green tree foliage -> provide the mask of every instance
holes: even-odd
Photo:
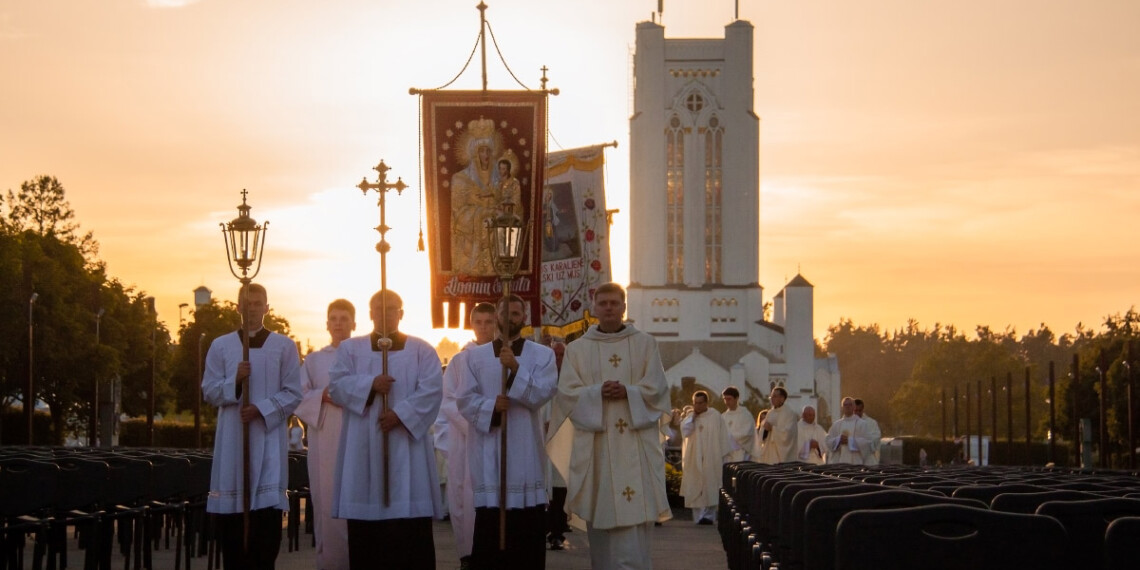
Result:
[[[969,338],[953,327],[935,326],[927,331],[913,321],[900,330],[884,334],[877,325],[857,326],[847,319],[829,328],[825,350],[838,356],[844,394],[864,398],[870,414],[878,419],[885,435],[912,435],[941,437],[943,408],[945,408],[947,437],[955,434],[954,391],[957,387],[957,434],[965,435],[967,406],[970,411],[969,433],[995,437],[995,457],[999,462],[1011,452],[1023,455],[1026,432],[1026,407],[1028,403],[1030,439],[1039,442],[1046,441],[1050,424],[1049,367],[1053,362],[1055,384],[1056,440],[1071,441],[1075,436],[1076,418],[1089,418],[1093,424],[1093,447],[1099,447],[1101,371],[1105,379],[1105,419],[1108,436],[1106,447],[1110,466],[1124,467],[1128,450],[1127,391],[1130,378],[1140,377],[1140,314],[1133,310],[1106,317],[1101,333],[1078,324],[1074,332],[1057,336],[1045,325],[1019,336],[1012,327],[999,331],[980,325]],[[1071,379],[1070,364],[1074,355],[1080,360],[1076,383]],[[970,399],[966,400],[966,386],[970,387]],[[1140,434],[1140,421],[1132,429]],[[1009,443],[1011,430],[1014,444]]]
[[[1058,431],[1064,436],[1075,437],[1077,428],[1075,422],[1080,418],[1089,418],[1093,427],[1091,438],[1094,448],[1108,455],[1110,467],[1126,467],[1128,458],[1128,385],[1132,385],[1134,399],[1140,399],[1140,386],[1135,382],[1140,375],[1140,313],[1131,307],[1126,313],[1107,316],[1103,324],[1105,330],[1102,334],[1092,335],[1078,326],[1073,347],[1078,358],[1079,366],[1075,386],[1071,374],[1071,357],[1058,368],[1057,375],[1062,381],[1058,390]],[[1100,406],[1102,385],[1104,389],[1105,415],[1107,434],[1106,449],[1099,450],[1099,426],[1101,419]],[[1140,419],[1134,408],[1133,431],[1140,435]]]
[[[155,321],[143,294],[106,276],[104,264],[95,257],[98,247],[91,233],[81,234],[62,185],[53,177],[41,176],[22,184],[19,193],[9,191],[0,201],[0,340],[4,348],[0,361],[0,392],[4,406],[23,398],[29,363],[29,308],[34,326],[34,397],[50,407],[53,429],[49,440],[41,433],[35,440],[60,444],[67,433],[84,432],[92,411],[95,381],[122,380],[125,413],[145,413],[145,391],[149,389],[153,353],[155,378],[160,387],[165,385],[164,367],[168,356],[168,335]],[[104,310],[96,343],[96,316],[100,308]],[[33,293],[37,295],[35,304],[28,303]],[[133,397],[143,391],[144,398]]]

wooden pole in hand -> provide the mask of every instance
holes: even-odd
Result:
[[[243,484],[242,502],[243,508],[243,550],[248,554],[250,539],[251,483],[250,438],[249,423],[242,420]],[[250,349],[248,306],[248,287],[251,280],[243,276],[241,280],[242,286],[239,296],[242,303],[241,322],[242,330],[242,362],[248,362]],[[241,399],[241,409],[239,413],[250,405],[250,372],[240,381]]]
[[[246,201],[248,192],[242,189],[243,203],[238,206],[239,216],[230,222],[220,224],[222,229],[227,252],[227,259],[231,273],[240,280],[239,306],[241,310],[242,344],[243,351],[242,362],[249,362],[249,349],[248,286],[259,272],[265,243],[263,237],[267,232],[268,222],[259,224],[249,216],[250,207]],[[243,551],[249,552],[250,528],[251,494],[250,438],[248,423],[242,420],[243,478],[242,492],[243,514]],[[240,381],[241,399],[239,414],[249,405],[250,394],[249,385],[249,373]],[[251,275],[249,271],[256,261],[256,265]],[[240,269],[240,277],[235,267]]]
[[[507,445],[508,441],[507,422],[507,411],[503,410],[500,416],[499,506],[499,551],[506,551],[506,533],[507,465]],[[500,320],[500,337],[503,342],[503,348],[510,346],[510,279],[504,279],[502,283],[503,295],[498,312]],[[503,364],[501,374],[501,394],[505,396],[508,391],[509,368]]]
[[[386,191],[394,189],[399,195],[406,186],[399,177],[396,183],[386,183],[386,174],[390,169],[382,160],[373,169],[378,172],[377,183],[369,183],[364,178],[357,187],[366,195],[369,190],[376,190],[378,194],[378,204],[380,215],[380,224],[375,228],[380,234],[380,240],[376,245],[376,250],[380,253],[381,285],[381,327],[378,345],[382,353],[382,374],[387,376],[389,372],[389,352],[392,342],[389,336],[387,317],[386,255],[390,248],[384,237],[389,228],[386,224]],[[382,498],[384,507],[388,507],[390,503],[390,485],[389,480],[390,468],[389,435],[387,431],[382,431],[382,451],[383,455],[382,476],[383,483]],[[381,395],[381,419],[385,416],[389,409],[388,393]]]
[[[500,321],[500,335],[505,349],[510,344],[510,285],[520,266],[529,235],[529,223],[524,225],[523,220],[514,214],[514,204],[508,201],[501,204],[502,213],[496,217],[490,228],[489,237],[493,264],[500,279],[503,296],[497,311]],[[507,447],[508,439],[506,410],[500,416],[500,463],[499,468],[500,550],[506,550]],[[506,395],[510,369],[504,364],[502,370],[501,395]]]

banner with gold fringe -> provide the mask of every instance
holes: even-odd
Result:
[[[528,302],[532,326],[539,323],[539,264],[540,232],[535,221],[541,219],[539,190],[544,180],[546,132],[546,93],[538,91],[426,91],[422,93],[422,110],[426,203],[428,210],[428,236],[432,278],[432,327],[460,328],[470,307],[479,301],[495,302],[502,296],[501,284],[493,266],[488,243],[488,225],[502,210],[503,202],[515,203],[514,211],[531,227],[519,271],[510,284],[510,290]]]
[[[596,286],[611,280],[609,241],[609,226],[607,218],[604,185],[604,145],[593,146],[548,153],[546,161],[546,182],[541,199],[541,309],[543,333],[553,337],[566,337],[585,330],[590,320],[589,311]]]

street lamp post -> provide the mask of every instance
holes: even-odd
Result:
[[[377,181],[371,184],[364,177],[357,186],[366,197],[369,190],[376,190],[378,194],[378,204],[380,219],[380,224],[375,228],[381,236],[375,247],[380,254],[381,292],[380,315],[381,324],[380,337],[377,342],[382,354],[382,374],[388,375],[388,352],[392,342],[387,329],[386,274],[386,256],[391,246],[386,242],[385,235],[390,228],[386,225],[386,193],[390,190],[396,190],[398,195],[407,187],[399,176],[395,183],[387,183],[387,172],[391,169],[382,160],[373,168],[378,174]],[[383,482],[382,497],[383,504],[386,508],[390,504],[389,462],[389,437],[386,431],[382,433],[382,452],[383,456],[382,475]],[[381,394],[381,417],[385,416],[388,410],[388,394]]]
[[[148,307],[149,312],[152,316],[151,333],[152,331],[152,341],[151,345],[152,351],[152,371],[148,393],[147,434],[147,443],[148,447],[154,447],[154,420],[156,404],[155,392],[156,380],[156,344],[157,316],[154,297],[147,297]]]
[[[1049,383],[1048,387],[1049,399],[1049,428],[1048,451],[1048,461],[1053,464],[1056,460],[1055,456],[1056,430],[1055,403],[1055,367],[1053,361],[1049,361]]]
[[[1132,370],[1130,363],[1126,360],[1122,363],[1126,373],[1126,388],[1127,414],[1129,450],[1129,469],[1136,469],[1136,454],[1133,424],[1133,393]]]
[[[34,392],[34,306],[39,294],[33,292],[29,300],[28,317],[28,333],[29,345],[28,368],[28,378],[26,388],[24,404],[24,409],[27,426],[27,439],[28,445],[33,445],[33,440]]]
[[[93,367],[94,375],[93,385],[94,383],[92,408],[93,421],[88,442],[88,447],[98,447],[99,407],[99,381],[98,374],[99,368],[97,360]],[[105,308],[99,308],[95,316],[95,357],[98,361],[100,344],[100,330],[101,318],[105,312]]]
[[[488,233],[492,261],[501,283],[503,301],[509,314],[510,285],[518,270],[522,259],[523,247],[527,240],[529,226],[524,226],[523,220],[514,213],[514,204],[510,202],[503,202],[502,211],[493,221]],[[500,526],[500,550],[506,550],[506,497],[507,475],[507,413],[501,414],[500,431],[501,438],[500,447],[499,518]],[[505,346],[510,340],[508,319],[502,319],[500,337]],[[507,366],[503,364],[501,376],[501,394],[506,395],[509,370]]]
[[[201,388],[201,383],[203,379],[203,367],[202,348],[206,335],[204,332],[200,334],[198,341],[198,379],[196,395],[194,406],[195,444],[197,449],[202,447],[201,436],[201,403],[202,399]]]
[[[264,238],[269,223],[259,224],[248,215],[251,208],[247,203],[247,191],[243,189],[242,194],[243,202],[238,207],[239,215],[229,222],[220,224],[227,251],[227,260],[231,273],[241,282],[240,301],[247,299],[247,289],[252,280],[259,273],[261,262],[261,254],[264,249]],[[242,421],[243,465],[243,483],[242,487],[243,515],[243,550],[249,552],[251,495],[250,484],[250,440],[248,423]],[[242,362],[249,362],[249,320],[244,308],[249,303],[243,303],[242,322]],[[249,406],[249,376],[241,380],[242,408]],[[252,276],[248,273],[253,266]]]

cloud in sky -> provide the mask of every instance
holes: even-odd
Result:
[[[198,2],[200,0],[145,0],[145,5],[152,8],[181,8]]]

